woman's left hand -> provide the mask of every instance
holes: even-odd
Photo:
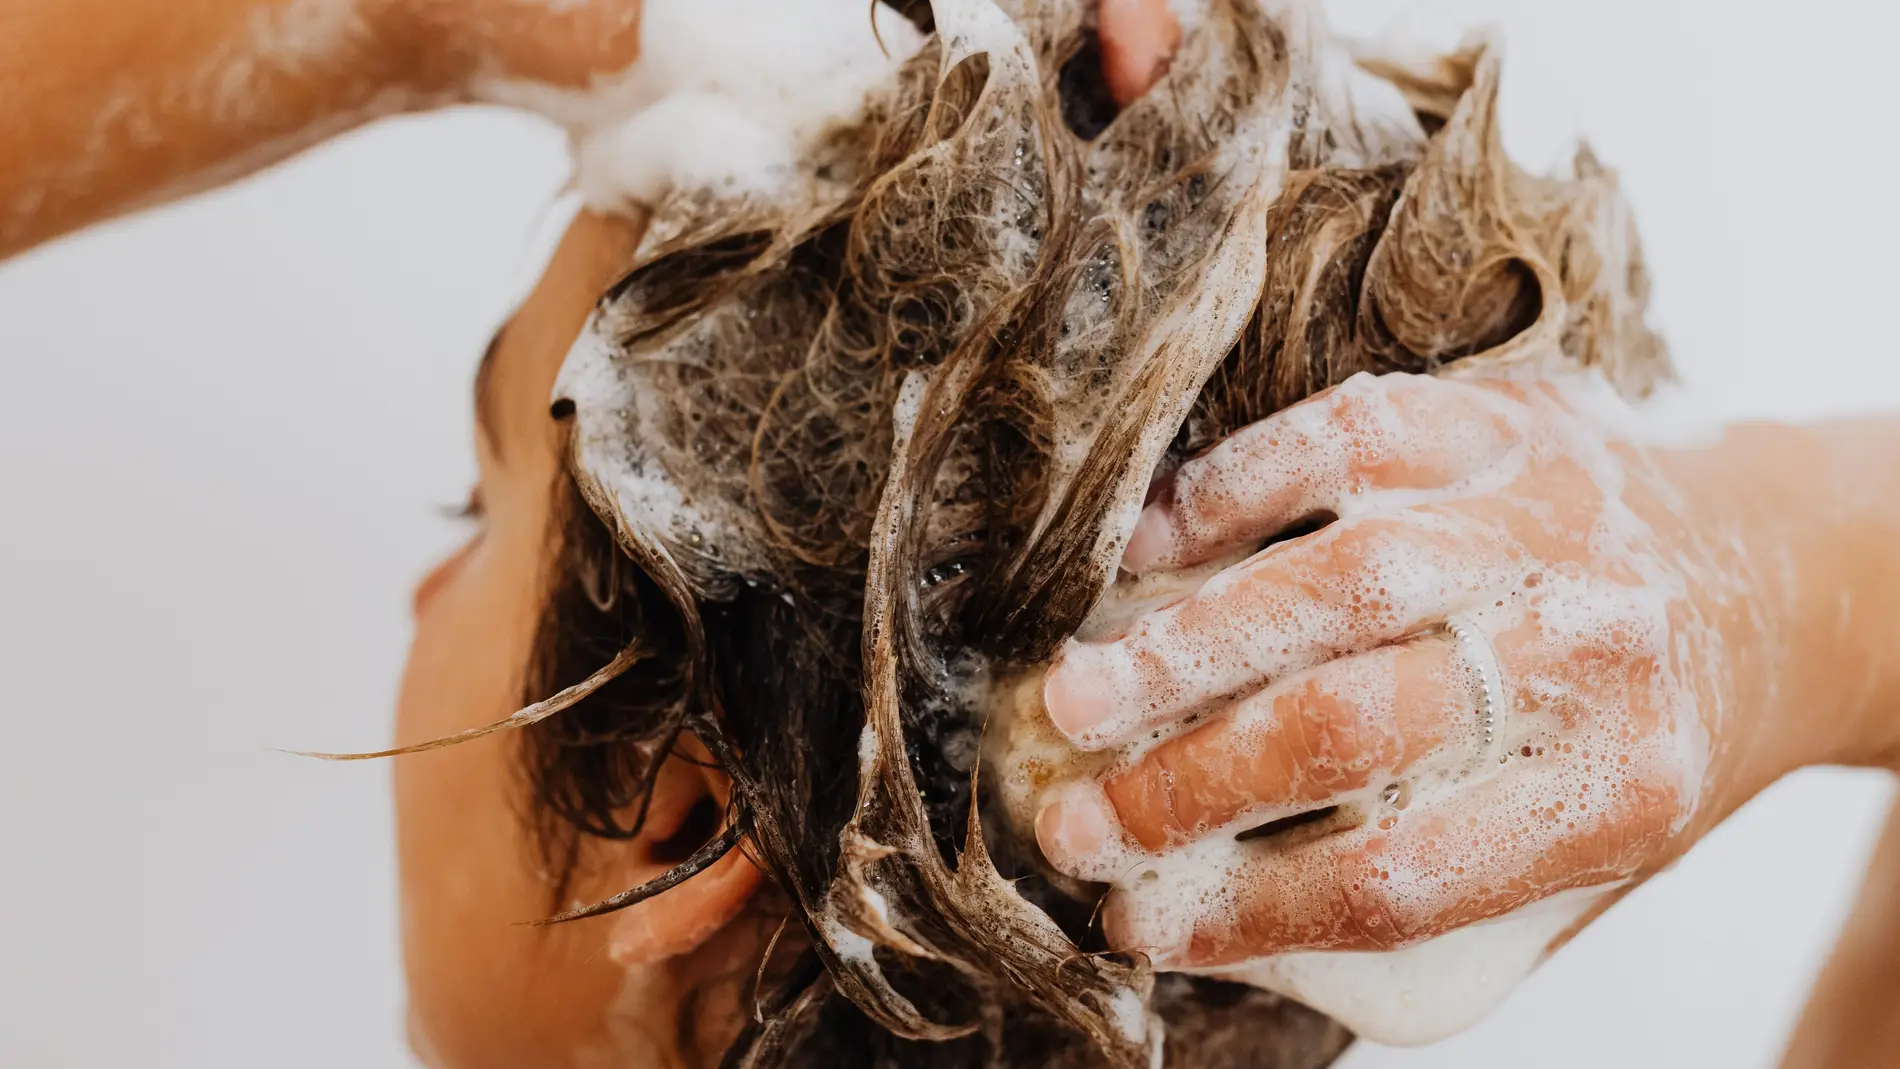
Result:
[[[641,0],[378,0],[421,53],[430,56],[437,79],[465,84],[479,77],[523,80],[564,88],[585,88],[591,79],[624,71],[640,57]],[[1165,0],[1101,0],[1098,16],[1105,81],[1118,104],[1125,105],[1143,94],[1163,75],[1180,39],[1180,30]]]
[[[1318,532],[1280,542],[1221,572],[1185,600],[1145,616],[1117,641],[1070,644],[1048,675],[1043,692],[1051,722],[1081,749],[1121,754],[1107,773],[1067,783],[1045,796],[1037,836],[1054,865],[1072,875],[1116,884],[1103,917],[1112,944],[1148,950],[1160,965],[1209,968],[1297,950],[1389,950],[1504,914],[1565,889],[1632,884],[1659,870],[1764,784],[1801,763],[1842,757],[1845,726],[1790,725],[1791,710],[1813,716],[1838,688],[1821,626],[1811,640],[1790,638],[1811,601],[1788,586],[1792,567],[1816,551],[1801,532],[1803,467],[1822,464],[1800,431],[1752,445],[1746,436],[1714,467],[1705,452],[1647,449],[1625,432],[1630,411],[1594,379],[1541,383],[1363,375],[1247,429],[1180,469],[1140,519],[1123,564],[1137,574],[1189,565],[1253,544],[1315,517],[1338,517]],[[1339,806],[1328,822],[1293,833],[1236,840],[1247,828]],[[1193,880],[1174,877],[1156,858],[1201,858]]]

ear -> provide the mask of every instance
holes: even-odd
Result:
[[[647,965],[695,951],[739,915],[760,885],[762,873],[740,849],[733,849],[713,865],[667,891],[614,914],[606,945],[609,958],[621,966]],[[625,865],[616,867],[630,887],[660,876],[688,858],[698,848],[722,830],[731,784],[696,740],[687,739],[680,748],[683,754],[668,757],[656,784],[645,825],[627,848]]]

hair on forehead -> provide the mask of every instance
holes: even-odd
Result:
[[[1101,598],[1153,476],[1225,434],[1362,371],[1595,368],[1632,395],[1669,373],[1664,348],[1645,323],[1648,279],[1615,178],[1584,149],[1561,177],[1526,175],[1503,155],[1496,125],[1497,55],[1484,41],[1423,63],[1352,53],[1305,3],[1210,0],[1192,8],[1180,54],[1157,89],[1118,114],[1102,110],[1090,2],[938,0],[929,42],[851,123],[831,130],[781,198],[681,189],[661,205],[634,265],[602,300],[556,389],[572,405],[571,482],[557,511],[561,536],[531,679],[535,699],[582,681],[635,645],[631,666],[529,731],[525,756],[535,818],[557,866],[571,864],[588,836],[623,837],[637,831],[658,762],[690,730],[734,779],[731,819],[805,931],[802,945],[765,989],[727,1064],[1147,1066],[1157,1050],[1173,1065],[1313,1067],[1330,1062],[1351,1038],[1326,1018],[1253,988],[1154,972],[1101,946],[1087,890],[1053,876],[991,803],[979,760],[988,680],[1048,658]]]

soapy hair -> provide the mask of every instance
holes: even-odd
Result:
[[[734,782],[726,828],[671,875],[568,917],[605,912],[680,883],[730,849],[745,849],[771,876],[804,940],[769,972],[727,1065],[1144,1066],[1314,1067],[1331,1062],[1351,1037],[1320,1015],[1251,987],[1152,972],[1140,956],[1109,953],[1091,927],[1091,910],[987,804],[979,757],[988,679],[1050,658],[1099,600],[1153,478],[1223,435],[1360,372],[1593,367],[1634,396],[1668,373],[1665,351],[1644,323],[1648,280],[1615,179],[1584,149],[1563,177],[1526,175],[1502,154],[1496,123],[1498,58],[1481,40],[1452,55],[1406,60],[1349,52],[1302,4],[1216,0],[1194,7],[1169,75],[1119,115],[1101,90],[1090,11],[1081,0],[940,0],[922,18],[935,33],[855,122],[831,131],[783,197],[683,189],[661,204],[635,263],[604,298],[557,385],[556,415],[572,421],[571,474],[556,508],[559,549],[530,677],[532,701],[562,691],[562,708],[524,733],[531,812],[556,868],[570,868],[588,838],[637,835],[658,765],[690,731]]]

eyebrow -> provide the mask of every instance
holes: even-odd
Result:
[[[489,448],[498,458],[501,454],[500,420],[497,406],[499,401],[493,383],[493,374],[501,343],[511,323],[512,319],[499,326],[488,342],[478,365],[474,380],[474,404],[477,429]]]

